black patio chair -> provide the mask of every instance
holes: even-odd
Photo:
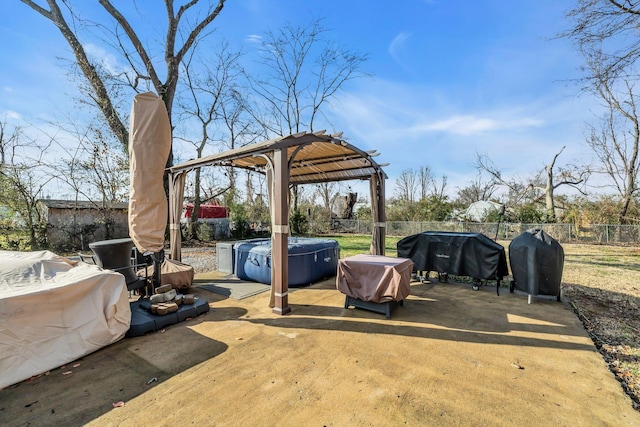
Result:
[[[143,296],[147,295],[149,286],[151,282],[146,272],[149,264],[144,255],[140,255],[130,239],[116,239],[92,243],[89,245],[95,254],[91,256],[95,264],[103,268],[121,273],[125,278],[127,290],[131,292],[136,292]],[[145,273],[143,277],[136,273],[144,267]],[[86,255],[82,254],[81,259]]]

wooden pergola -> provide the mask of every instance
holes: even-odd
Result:
[[[266,175],[268,186],[271,218],[272,262],[271,284],[272,290],[270,305],[274,313],[285,314],[291,311],[288,302],[288,286],[289,186],[293,184],[308,184],[349,180],[369,180],[370,185],[373,228],[370,254],[385,255],[385,193],[384,182],[387,177],[379,164],[374,161],[375,151],[363,151],[341,139],[342,134],[327,134],[323,131],[309,133],[304,132],[274,139],[189,161],[169,168],[170,221],[170,253],[172,259],[181,260],[181,244],[180,223],[184,194],[186,172],[205,166],[229,166],[247,169]]]

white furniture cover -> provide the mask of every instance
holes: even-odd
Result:
[[[0,251],[0,389],[68,363],[121,339],[130,328],[131,314],[125,280],[121,274],[84,263],[77,263],[48,251],[26,252]]]

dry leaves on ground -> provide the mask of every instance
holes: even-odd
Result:
[[[595,345],[627,394],[632,398],[634,408],[640,412],[640,269],[638,263],[639,249],[634,247],[621,247],[578,245],[564,245],[565,253],[565,270],[563,276],[563,295],[580,319]]]

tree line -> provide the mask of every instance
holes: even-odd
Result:
[[[333,41],[323,18],[304,23],[290,23],[267,31],[258,39],[259,48],[251,53],[216,37],[213,24],[224,15],[225,0],[194,0],[177,6],[173,0],[165,0],[166,23],[152,25],[163,30],[163,38],[149,41],[142,36],[151,24],[145,21],[144,5],[130,8],[102,0],[90,10],[83,2],[52,0],[20,0],[50,24],[51,34],[64,39],[69,46],[69,74],[78,91],[78,111],[66,111],[55,122],[40,126],[28,125],[9,115],[0,120],[0,203],[5,221],[18,215],[29,232],[32,247],[38,247],[44,221],[36,201],[53,188],[72,199],[95,200],[107,215],[109,203],[127,200],[128,192],[128,113],[132,94],[153,90],[163,99],[173,126],[173,149],[167,165],[276,137],[330,126],[325,115],[332,101],[338,99],[347,82],[357,78],[368,78],[366,53],[354,51]],[[464,188],[449,189],[446,176],[435,178],[428,166],[402,172],[388,201],[388,220],[445,220],[475,201],[490,200],[506,206],[505,213],[514,222],[566,221],[628,224],[637,220],[640,125],[635,102],[640,35],[636,31],[640,9],[632,4],[610,0],[579,0],[566,12],[567,30],[557,36],[571,40],[584,59],[583,77],[574,83],[583,93],[601,100],[602,108],[588,127],[585,139],[598,161],[590,165],[574,165],[563,160],[561,144],[540,173],[525,179],[505,176],[487,153],[477,153],[476,178]],[[264,178],[253,173],[209,168],[195,171],[187,185],[186,195],[195,205],[188,236],[197,237],[197,206],[215,199],[230,207],[236,219],[255,223],[268,222],[268,202]],[[351,216],[353,211],[340,212],[352,191],[344,184],[328,183],[291,189],[292,224],[302,226],[309,217]],[[103,57],[85,49],[87,41],[97,41],[124,64],[115,70]],[[604,175],[609,189],[593,194],[588,193],[590,176]],[[571,187],[571,196],[558,193],[559,189]],[[365,218],[366,207],[354,211]]]

